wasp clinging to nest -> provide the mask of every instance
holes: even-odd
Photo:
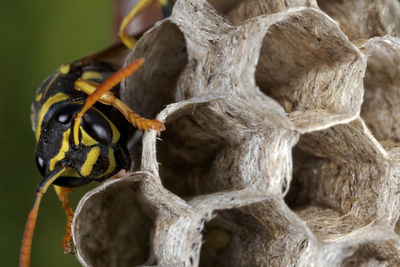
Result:
[[[36,161],[38,170],[44,178],[38,186],[35,197],[33,207],[29,213],[25,228],[20,256],[20,266],[29,266],[33,234],[41,198],[49,186],[53,184],[67,217],[67,228],[62,243],[65,253],[71,253],[73,248],[71,229],[73,211],[68,200],[68,192],[74,187],[78,187],[94,181],[102,181],[115,175],[121,170],[129,170],[131,166],[131,160],[127,145],[128,140],[134,131],[133,127],[147,131],[152,129],[159,132],[165,129],[162,122],[143,118],[132,110],[119,99],[119,83],[134,72],[144,63],[144,59],[139,59],[119,70],[109,59],[111,55],[126,49],[120,44],[101,52],[69,64],[62,65],[58,70],[47,78],[37,91],[35,100],[32,105],[32,113],[31,117],[36,141]],[[140,0],[124,20],[120,29],[121,40],[128,48],[132,48],[136,40],[125,33],[127,25],[150,4],[156,0]],[[172,7],[169,1],[159,0],[161,7]]]

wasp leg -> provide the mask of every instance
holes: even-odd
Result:
[[[112,88],[139,68],[143,64],[144,60],[143,59],[139,59],[116,72],[104,81],[98,86],[90,82],[83,79],[79,79],[75,82],[74,87],[77,90],[85,92],[88,96],[82,109],[79,113],[76,114],[76,118],[73,127],[73,137],[75,145],[79,145],[78,133],[80,122],[85,112],[98,101],[104,104],[111,105],[120,111],[131,124],[141,130],[147,130],[153,129],[158,132],[165,130],[163,122],[156,120],[152,120],[144,118],[137,114],[125,104],[111,93],[109,92]]]
[[[161,121],[148,119],[142,117],[136,113],[125,104],[121,100],[114,96],[111,92],[107,92],[100,97],[98,101],[102,103],[107,105],[111,105],[120,111],[129,122],[136,127],[141,130],[145,130],[154,129],[159,132],[166,129]],[[89,95],[93,93],[97,89],[98,85],[86,80],[79,78],[75,83],[75,89],[83,92]]]
[[[54,188],[62,204],[66,217],[66,231],[63,237],[62,242],[62,246],[64,253],[66,253],[70,254],[74,253],[72,235],[71,227],[73,219],[74,213],[70,205],[68,198],[68,193],[73,191],[72,190],[72,189],[55,185],[54,184]]]
[[[136,43],[137,40],[129,35],[126,30],[126,29],[132,20],[140,14],[151,4],[156,0],[140,0],[129,13],[123,20],[120,26],[119,31],[119,35],[121,39],[122,42],[130,49],[132,49]]]

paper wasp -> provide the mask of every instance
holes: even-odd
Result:
[[[31,118],[36,140],[36,162],[38,170],[44,178],[39,184],[36,193],[33,206],[29,213],[25,228],[20,255],[20,266],[29,266],[32,241],[34,229],[41,199],[52,183],[61,202],[67,218],[66,232],[63,238],[63,248],[66,253],[71,253],[73,249],[71,230],[73,211],[68,200],[68,194],[71,188],[81,186],[94,181],[100,182],[113,176],[121,170],[130,170],[131,160],[126,143],[133,132],[133,126],[141,130],[148,130],[153,129],[159,132],[165,129],[161,121],[142,118],[122,102],[118,97],[119,83],[138,69],[143,63],[145,59],[139,59],[119,70],[114,61],[109,59],[116,55],[120,56],[126,52],[126,48],[121,44],[117,44],[106,50],[62,66],[54,73],[49,76],[38,89],[32,107]],[[123,21],[120,28],[120,36],[123,43],[131,50],[137,40],[126,33],[126,28],[133,19],[156,0],[140,0]],[[169,1],[158,0],[164,12],[168,13],[173,4]]]

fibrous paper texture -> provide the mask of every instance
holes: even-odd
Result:
[[[399,242],[400,144],[400,41],[397,37],[400,6],[396,0],[375,1],[255,0],[231,1],[177,0],[171,17],[158,23],[142,37],[126,59],[126,64],[142,56],[147,60],[140,70],[122,83],[121,99],[143,116],[165,121],[166,129],[159,138],[154,131],[144,133],[140,152],[135,159],[135,171],[126,177],[106,182],[87,194],[80,202],[74,219],[73,235],[79,261],[86,266],[362,266],[400,266]]]

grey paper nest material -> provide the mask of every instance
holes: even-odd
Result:
[[[221,1],[187,0],[176,2],[172,17],[159,23],[143,36],[128,57],[127,63],[139,57],[146,57],[146,64],[123,84],[122,99],[141,115],[165,120],[167,129],[159,140],[154,132],[144,133],[141,155],[135,162],[137,171],[128,177],[107,182],[87,194],[78,206],[73,226],[73,233],[79,259],[83,265],[96,266],[302,266],[400,266],[399,242],[400,152],[398,144],[400,136],[400,74],[400,40],[386,35],[395,32],[395,21],[385,15],[400,9],[398,1],[368,1],[357,9],[348,7],[345,1]],[[378,36],[385,36],[357,42],[358,47],[350,41]],[[351,17],[353,25],[344,25],[342,19]],[[318,3],[333,19],[319,9]]]

